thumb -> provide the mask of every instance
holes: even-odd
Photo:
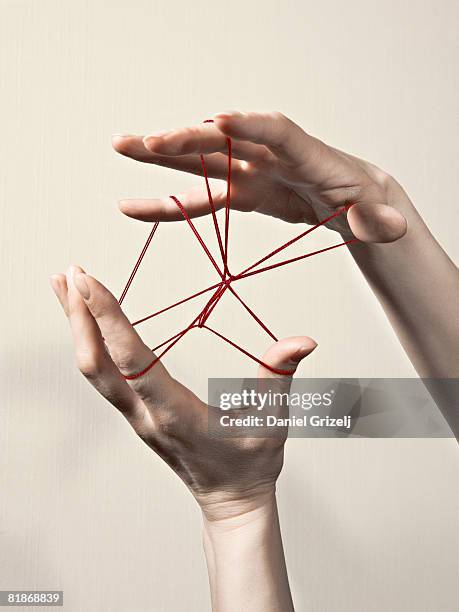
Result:
[[[274,393],[276,398],[280,398],[280,404],[278,399],[270,406],[271,414],[280,416],[288,414],[288,402],[284,401],[285,395],[290,393],[290,389],[292,382],[292,378],[299,364],[303,358],[311,353],[316,348],[317,343],[309,337],[303,336],[297,337],[290,337],[279,341],[268,349],[264,356],[262,361],[269,367],[260,366],[257,384],[258,392],[262,394],[269,392]]]
[[[311,353],[317,347],[317,343],[312,339],[306,336],[296,336],[283,339],[271,346],[262,358],[262,362],[273,369],[269,369],[261,364],[258,374],[259,379],[282,379],[290,381],[302,359]]]
[[[369,203],[360,202],[352,205],[348,210],[347,217],[350,229],[356,238],[363,242],[372,243],[384,243],[393,242],[404,236],[407,230],[407,224],[406,220],[401,213],[387,204]]]

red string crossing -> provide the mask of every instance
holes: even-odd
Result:
[[[145,374],[192,329],[205,329],[238,350],[251,359],[274,373],[284,375],[293,375],[292,371],[275,368],[264,362],[230,339],[208,325],[207,321],[223,296],[227,291],[236,298],[247,312],[272,339],[277,341],[277,337],[239,295],[234,287],[235,283],[251,276],[269,271],[358,241],[353,239],[260,268],[259,266],[315,230],[348,210],[350,205],[344,206],[320,222],[283,244],[235,275],[230,274],[228,263],[229,229],[231,203],[232,147],[231,139],[227,137],[227,155],[228,159],[227,180],[227,189],[225,201],[223,238],[220,228],[212,195],[204,155],[200,157],[210,210],[213,222],[221,259],[221,267],[216,261],[188,214],[184,206],[176,196],[170,196],[177,206],[219,277],[220,281],[132,323],[135,326],[213,290],[212,295],[188,326],[153,348],[154,358],[143,370],[123,377],[128,380],[139,378]],[[155,222],[119,299],[119,304],[122,304],[144,257],[159,226],[159,222]],[[205,123],[213,121],[206,119]],[[158,349],[163,349],[157,354]]]

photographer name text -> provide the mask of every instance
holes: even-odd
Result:
[[[299,416],[293,416],[282,418],[271,415],[258,416],[250,415],[243,417],[232,417],[227,414],[220,417],[220,423],[221,427],[252,428],[279,427],[306,427],[329,428],[340,428],[351,429],[351,417],[347,415],[342,417],[336,418],[328,416],[309,415]]]

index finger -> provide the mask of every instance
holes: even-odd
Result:
[[[152,351],[145,345],[121,309],[117,300],[99,281],[84,273],[80,272],[73,275],[73,283],[79,292],[100,330],[111,357],[123,376],[142,399],[155,400],[161,402],[172,392],[175,385],[175,381]]]
[[[178,159],[189,156],[210,155],[210,159],[217,153],[228,154],[228,137],[215,125],[214,121],[209,121],[194,126],[154,133],[144,137],[143,144],[146,150],[160,158],[169,156]],[[231,153],[232,157],[238,160],[255,161],[266,159],[270,154],[265,146],[249,142],[237,141],[232,144]]]

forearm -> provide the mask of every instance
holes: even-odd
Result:
[[[381,303],[406,352],[418,373],[422,378],[459,378],[459,272],[457,268],[437,242],[409,200],[399,198],[401,210],[408,222],[408,232],[402,239],[390,244],[367,244],[359,243],[351,246],[350,252]],[[446,391],[443,397],[435,398],[449,420],[458,416],[452,413],[451,399]],[[395,183],[394,190],[400,188]]]
[[[242,515],[220,520],[209,521],[204,516],[204,546],[208,568],[213,612],[233,612],[238,609],[247,612],[288,612],[294,610],[290,592],[281,537],[275,494],[273,493],[262,505]]]

